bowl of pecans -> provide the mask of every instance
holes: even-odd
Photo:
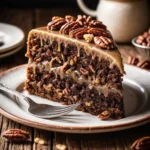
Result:
[[[138,52],[140,56],[141,57],[146,60],[150,60],[150,29],[149,27],[148,31],[144,32],[141,36],[140,34],[139,36],[132,39],[132,43],[136,48],[136,49]]]

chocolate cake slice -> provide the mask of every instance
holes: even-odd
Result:
[[[29,58],[27,70],[27,79],[25,83],[25,88],[29,93],[37,95],[41,97],[67,105],[79,102],[80,106],[76,109],[82,111],[87,112],[93,115],[97,115],[102,119],[107,119],[111,118],[118,119],[124,117],[123,97],[122,92],[122,77],[124,72],[123,68],[122,59],[117,47],[110,33],[107,28],[102,22],[98,21],[86,16],[78,15],[77,18],[71,16],[67,16],[64,18],[56,16],[52,18],[52,21],[45,27],[34,29],[29,33],[28,40],[28,49],[26,55]]]

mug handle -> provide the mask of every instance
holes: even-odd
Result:
[[[92,10],[87,7],[84,3],[83,0],[77,0],[77,2],[81,10],[85,13],[91,16],[96,17],[97,12],[95,11],[97,10]]]

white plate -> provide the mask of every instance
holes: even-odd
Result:
[[[24,47],[24,43],[25,42],[21,43],[22,44],[18,46],[10,51],[4,53],[0,53],[0,59],[4,58],[16,53]]]
[[[124,76],[124,80],[123,84],[124,88],[124,101],[125,105],[126,117],[122,119],[118,120],[111,120],[103,121],[96,117],[89,114],[78,111],[74,111],[67,115],[59,118],[49,119],[41,119],[33,116],[27,113],[19,107],[20,106],[13,101],[15,101],[13,97],[9,97],[8,95],[0,94],[0,112],[5,116],[17,122],[30,126],[47,130],[63,132],[74,133],[93,133],[113,131],[121,130],[130,128],[145,124],[150,121],[150,72],[145,71],[140,69],[133,66],[125,65],[125,70],[127,75]],[[26,77],[25,72],[26,64],[12,69],[5,72],[1,74],[0,81],[5,84],[14,89],[16,89],[21,92],[23,92],[33,99],[40,103],[49,103],[53,104],[58,105],[58,104],[36,96],[27,94],[27,92],[23,90],[23,84]],[[19,101],[20,105],[26,105],[24,101]]]
[[[18,46],[22,43],[25,37],[25,36],[22,30],[19,28],[13,25],[11,25],[4,23],[0,23],[0,41],[4,42],[4,45],[2,46],[0,46],[0,53],[5,52]]]

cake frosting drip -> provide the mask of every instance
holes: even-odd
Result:
[[[66,34],[73,38],[80,39],[85,39],[85,41],[92,43],[93,43],[97,46],[103,49],[113,49],[117,46],[116,45],[109,31],[108,31],[106,26],[100,21],[94,20],[91,16],[79,15],[78,14],[77,18],[68,15],[64,18],[57,16],[53,17],[51,22],[48,23],[47,28],[49,31],[58,30],[60,34]],[[89,39],[90,37],[90,41]]]
[[[91,80],[90,78],[86,79],[82,77],[81,73],[77,70],[73,70],[71,69],[66,72],[66,73],[62,71],[62,66],[56,67],[51,67],[51,63],[47,61],[43,61],[42,63],[38,63],[38,64],[34,62],[30,62],[29,66],[33,69],[33,72],[36,76],[36,70],[37,68],[40,73],[44,72],[48,71],[47,72],[51,73],[51,72],[55,74],[56,78],[58,76],[60,76],[60,79],[68,78],[72,78],[76,83],[81,84],[86,83],[90,89],[95,88],[98,92],[99,94],[103,93],[106,97],[107,96],[109,92],[116,92],[120,94],[121,96],[122,92],[122,89],[117,89],[110,86],[110,88],[107,87],[109,87],[109,83],[106,84],[102,86],[96,83],[95,84],[95,80]]]
[[[58,46],[58,53],[60,50],[60,43],[63,41],[65,47],[69,44],[74,44],[77,48],[78,53],[77,56],[80,57],[80,52],[81,48],[84,48],[87,54],[88,55],[92,54],[92,59],[93,59],[98,56],[99,60],[103,58],[104,58],[110,62],[110,68],[112,68],[115,64],[118,67],[121,73],[124,73],[124,67],[123,69],[122,59],[120,53],[117,48],[112,51],[113,50],[106,50],[104,51],[100,48],[96,46],[92,43],[88,43],[84,40],[83,39],[79,40],[71,38],[67,35],[60,35],[58,31],[54,31],[48,32],[46,28],[47,27],[43,27],[36,29],[32,30],[29,34],[29,39],[30,41],[30,37],[34,35],[35,36],[39,36],[41,41],[44,39],[50,39],[50,44],[52,44],[57,38]],[[28,56],[28,51],[27,54]],[[29,47],[28,48],[29,50]]]

